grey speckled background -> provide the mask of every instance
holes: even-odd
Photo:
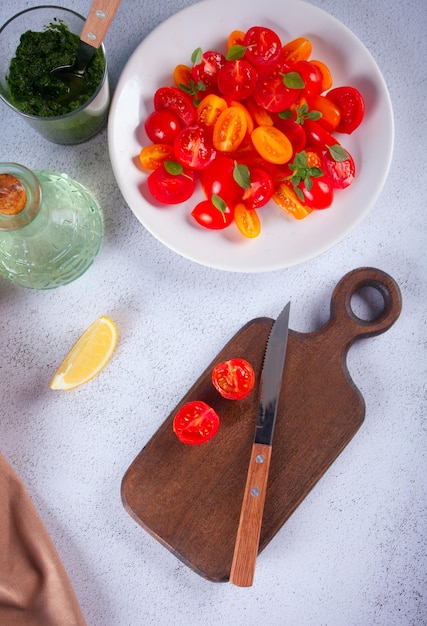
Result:
[[[30,292],[0,281],[0,393],[1,399],[0,450],[24,481],[60,553],[90,626],[228,626],[420,626],[427,623],[426,578],[426,255],[426,107],[427,9],[424,0],[313,0],[315,4],[341,20],[363,42],[378,63],[390,91],[395,117],[395,149],[388,180],[372,211],[355,231],[330,251],[304,265],[267,274],[230,274],[199,266],[166,249],[140,226],[121,196],[110,166],[106,130],[86,144],[67,148],[42,141],[2,103],[0,107],[0,161],[17,161],[30,167],[63,170],[89,187],[96,194],[105,214],[106,233],[102,250],[92,269],[76,282],[53,292]],[[331,291],[343,273],[363,264],[386,270],[400,283],[404,309],[398,323],[384,335],[355,344],[347,357],[350,371],[366,402],[367,417],[362,429],[258,559],[255,586],[247,590],[211,583],[197,576],[135,524],[120,505],[120,481],[129,464],[216,353],[247,320],[263,315],[275,317],[289,296],[293,302],[291,328],[305,332],[319,327],[327,318]],[[121,339],[114,359],[98,379],[68,395],[49,391],[49,378],[71,343],[101,313],[116,319]],[[147,1],[124,0],[106,39],[113,89],[129,56],[144,37],[165,19],[193,2],[187,0]],[[38,4],[32,0],[0,3],[0,24],[16,11]],[[59,2],[87,15],[90,1]]]

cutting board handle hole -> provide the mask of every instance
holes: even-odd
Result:
[[[369,322],[377,320],[382,314],[385,308],[385,302],[383,293],[375,287],[371,286],[362,286],[352,295],[350,304],[353,314],[362,321]]]

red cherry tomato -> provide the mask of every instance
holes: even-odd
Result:
[[[173,429],[179,440],[185,444],[201,444],[208,441],[217,433],[220,423],[219,417],[212,407],[202,401],[197,400],[188,402],[181,407],[176,414],[173,421]]]
[[[257,83],[253,92],[253,98],[258,105],[270,112],[277,113],[290,108],[296,101],[300,93],[300,89],[286,86],[284,82],[284,78],[283,74],[286,74],[286,70],[275,68],[268,72],[264,72],[260,74]]]
[[[248,396],[255,384],[255,374],[253,369],[249,362],[241,358],[235,358],[222,362],[216,365],[212,372],[212,380],[213,384],[217,390],[224,398],[232,400],[240,400]]]
[[[200,183],[207,198],[211,199],[213,195],[218,195],[228,204],[233,207],[240,198],[243,190],[235,180],[233,175],[235,164],[233,159],[225,156],[219,155],[203,170],[200,173]]]
[[[326,94],[327,98],[331,100],[341,110],[341,119],[335,131],[350,135],[360,124],[364,116],[365,107],[363,98],[361,94],[356,88],[348,86],[341,86],[333,89]]]
[[[272,198],[274,186],[272,177],[263,169],[259,168],[254,168],[250,170],[250,188],[244,190],[242,199],[247,209],[251,210],[259,208],[265,205]]]
[[[303,128],[306,134],[307,140],[307,144],[315,146],[322,148],[336,144],[338,144],[338,140],[323,127],[319,122],[311,120],[305,120],[304,123]]]
[[[236,60],[230,60],[225,63],[218,73],[218,90],[226,97],[235,100],[241,100],[250,96],[255,88],[258,76],[257,72],[251,64],[243,58]]]
[[[320,69],[316,66],[310,63],[309,61],[301,60],[293,65],[292,70],[300,75],[304,82],[304,88],[303,93],[307,96],[321,94],[322,76]]]
[[[319,210],[325,209],[330,207],[333,201],[333,196],[334,196],[332,187],[324,176],[320,178],[312,178],[312,185],[310,190],[307,190],[304,182],[301,182],[298,186],[301,190],[304,196],[306,204],[312,209]]]
[[[169,110],[176,114],[183,124],[183,125],[188,126],[194,123],[196,119],[196,109],[190,96],[177,87],[172,87],[166,86],[158,89],[154,95],[154,107],[156,111],[165,110]]]
[[[200,81],[205,85],[207,89],[204,93],[208,92],[215,88],[217,84],[217,80],[218,72],[225,63],[225,57],[222,53],[212,50],[210,50],[203,53],[201,61],[192,67],[192,76],[196,84]]]
[[[176,158],[182,165],[191,169],[198,170],[204,169],[208,164],[212,162],[215,157],[216,152],[204,128],[200,126],[195,125],[184,128],[179,132],[174,141],[174,150]]]
[[[224,209],[219,208],[213,204],[212,200],[203,200],[195,206],[191,214],[198,224],[208,229],[215,230],[220,230],[229,226],[232,222],[234,218],[234,212],[230,206],[226,202]]]
[[[145,128],[148,138],[154,143],[162,143],[171,144],[178,133],[181,127],[179,119],[172,111],[163,110],[161,111],[153,111],[148,117],[145,122]]]
[[[275,121],[275,126],[284,133],[289,140],[291,142],[294,154],[303,150],[306,144],[307,137],[302,125],[298,123],[294,120],[290,118],[284,119],[278,117],[276,123]]]
[[[282,47],[280,39],[274,31],[266,27],[254,26],[247,31],[242,44],[246,47],[245,58],[256,67],[264,67],[272,64],[279,58]]]
[[[191,170],[184,170],[183,173],[174,175],[169,173],[162,164],[149,175],[147,180],[148,188],[155,199],[164,204],[176,204],[184,202],[190,198],[194,191],[196,183],[195,177]]]
[[[355,163],[351,155],[347,151],[348,158],[344,161],[338,161],[334,160],[329,151],[325,151],[322,156],[322,169],[333,188],[339,189],[343,189],[349,186],[354,180],[356,173]]]

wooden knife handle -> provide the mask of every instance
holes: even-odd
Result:
[[[253,582],[256,560],[258,552],[261,529],[272,449],[269,445],[255,443],[252,448],[243,500],[229,580],[234,585],[245,587],[251,586]]]
[[[113,20],[121,1],[122,0],[94,0],[91,7],[80,37],[81,40],[90,45],[96,48],[100,47]]]

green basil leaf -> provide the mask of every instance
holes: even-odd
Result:
[[[300,74],[296,72],[288,72],[287,74],[283,74],[283,81],[286,87],[293,89],[302,89],[306,86]]]
[[[244,189],[250,189],[250,175],[248,167],[246,165],[235,163],[233,173],[233,177],[237,184]]]

